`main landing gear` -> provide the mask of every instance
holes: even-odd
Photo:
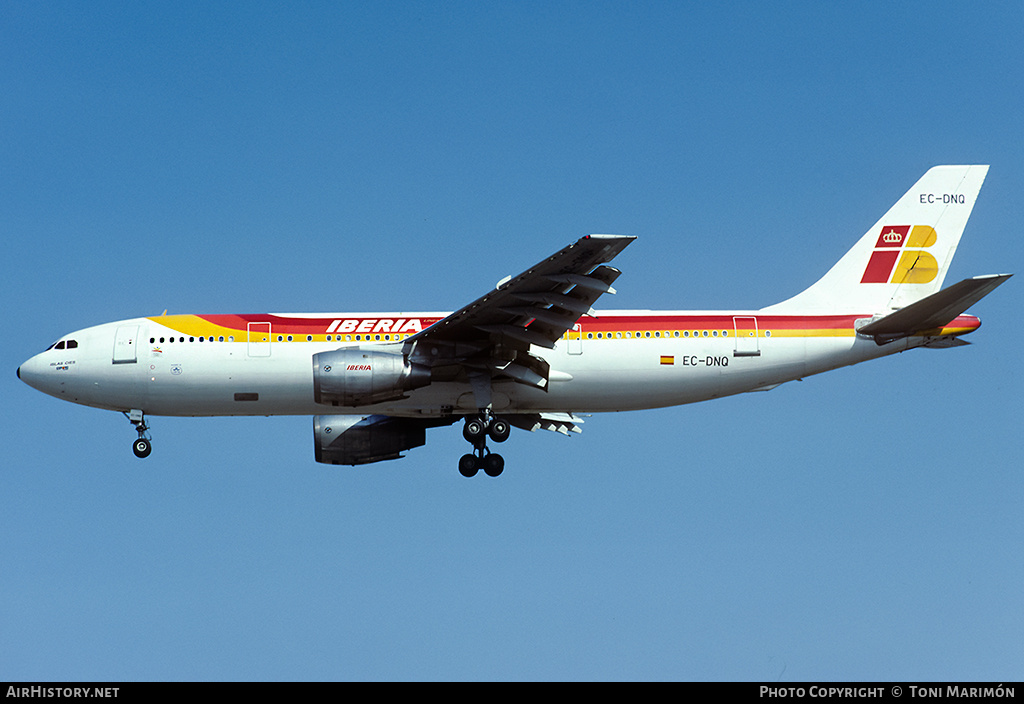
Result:
[[[131,423],[136,426],[138,437],[133,443],[133,451],[136,457],[141,458],[148,457],[152,450],[151,440],[148,434],[149,427],[145,424],[144,413],[140,410],[135,409],[124,413]]]
[[[510,432],[510,424],[503,419],[487,415],[468,416],[463,430],[464,438],[472,444],[474,448],[473,452],[463,455],[459,461],[459,472],[466,477],[473,477],[481,468],[488,476],[495,477],[500,475],[504,468],[504,460],[501,455],[490,452],[486,445],[488,437],[496,443],[501,443],[508,439]]]

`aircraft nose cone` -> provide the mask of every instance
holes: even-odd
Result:
[[[39,390],[46,391],[42,386],[45,384],[46,378],[43,372],[45,366],[43,360],[39,359],[39,354],[37,356],[25,361],[18,366],[16,374],[18,378],[24,383]]]

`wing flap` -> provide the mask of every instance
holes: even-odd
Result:
[[[554,340],[534,329],[510,324],[478,324],[474,326],[480,330],[516,340],[529,345],[535,345],[551,349],[554,347]]]
[[[536,414],[527,414],[505,415],[501,416],[511,424],[519,428],[533,432],[539,429],[547,430],[569,436],[570,432],[575,433],[582,433],[580,426],[584,421],[578,416],[568,413],[538,413]]]

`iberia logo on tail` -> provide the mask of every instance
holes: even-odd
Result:
[[[938,273],[938,265],[934,256],[923,249],[933,246],[937,239],[936,231],[932,227],[924,225],[910,226],[886,226],[882,228],[860,283],[924,284],[933,281]]]

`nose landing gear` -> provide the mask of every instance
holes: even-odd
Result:
[[[131,423],[136,426],[138,437],[133,443],[133,451],[136,457],[141,458],[148,457],[152,450],[151,440],[148,433],[149,427],[146,425],[143,411],[136,409],[132,409],[131,411],[124,413]]]
[[[473,477],[481,468],[488,476],[495,477],[500,475],[504,468],[504,460],[502,456],[496,453],[491,453],[487,447],[487,441],[488,437],[496,443],[501,443],[508,439],[510,431],[510,424],[505,420],[488,415],[467,416],[463,432],[464,438],[473,445],[473,452],[463,455],[459,461],[459,472],[466,477]]]

